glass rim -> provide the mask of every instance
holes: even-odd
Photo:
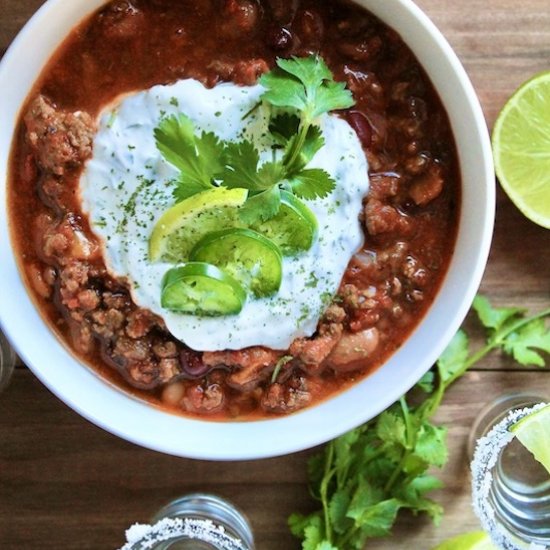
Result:
[[[541,401],[530,407],[512,409],[497,423],[493,426],[489,432],[478,440],[470,467],[472,478],[471,484],[472,488],[472,500],[474,511],[484,530],[488,533],[495,545],[506,550],[516,550],[520,547],[516,544],[523,541],[530,550],[544,550],[544,546],[521,538],[521,535],[515,535],[503,524],[497,518],[493,508],[490,504],[490,492],[494,480],[493,471],[503,450],[511,443],[516,436],[508,429],[522,418],[547,406],[548,401]]]

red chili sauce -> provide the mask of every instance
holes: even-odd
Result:
[[[455,144],[447,115],[428,77],[400,36],[367,11],[347,1],[291,0],[119,0],[110,2],[74,29],[53,57],[34,88],[19,123],[11,159],[9,202],[13,240],[28,287],[45,318],[74,354],[123,389],[180,414],[218,420],[259,418],[290,413],[328,398],[371,373],[398,349],[423,317],[439,289],[454,249],[460,201],[460,177]],[[84,163],[91,156],[96,115],[118,95],[193,77],[209,87],[225,81],[250,86],[281,57],[312,55],[321,54],[338,80],[346,82],[357,104],[342,115],[358,133],[369,163],[371,187],[361,217],[365,235],[364,249],[352,259],[337,295],[311,338],[295,340],[285,353],[260,347],[237,351],[199,353],[189,349],[168,333],[161,318],[133,304],[125,281],[113,278],[106,270],[99,243],[82,212],[77,190]],[[293,357],[274,373],[282,356]]]

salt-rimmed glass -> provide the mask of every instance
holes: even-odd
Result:
[[[533,396],[513,395],[502,399],[481,414],[486,421],[497,408],[500,412],[496,423],[487,431],[488,425],[477,422],[473,430],[487,433],[478,440],[471,465],[472,477],[472,490],[474,511],[480,520],[483,527],[497,546],[505,550],[550,550],[550,475],[514,437],[509,428],[525,416],[543,407],[545,403]],[[530,406],[517,409],[519,403]]]
[[[126,531],[127,543],[119,550],[254,550],[254,544],[252,530],[245,516],[230,503],[216,496],[196,493],[182,497],[170,503],[157,512],[150,524],[135,524]]]
[[[3,334],[4,333],[0,332],[0,392],[6,388],[11,378],[16,360],[16,356],[14,351]]]

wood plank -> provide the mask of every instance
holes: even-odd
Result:
[[[296,549],[300,547],[287,531],[286,518],[294,511],[307,512],[314,509],[306,488],[306,463],[313,450],[268,460],[226,463],[190,460],[171,457],[141,448],[115,437],[84,420],[49,393],[27,369],[16,370],[11,386],[0,398],[0,540],[3,548],[35,548],[38,540],[42,549],[113,548],[121,543],[124,529],[137,520],[145,522],[159,507],[173,498],[194,491],[206,491],[221,495],[235,502],[250,518],[261,550]],[[465,453],[466,440],[473,419],[485,403],[503,392],[515,390],[550,392],[550,372],[541,371],[505,374],[496,372],[470,373],[450,390],[436,418],[438,422],[449,426],[450,461],[440,474],[447,488],[433,495],[445,506],[446,513],[442,528],[437,529],[426,520],[404,517],[392,539],[372,543],[372,549],[428,548],[445,537],[476,527],[476,520],[470,509],[468,462]]]

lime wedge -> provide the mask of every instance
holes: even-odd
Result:
[[[176,263],[185,261],[194,245],[206,235],[211,232],[243,225],[238,216],[238,208],[243,205],[249,192],[245,189],[228,189],[224,187],[218,187],[192,196],[168,209],[157,222],[149,239],[149,258],[152,262],[161,260]]]
[[[433,550],[497,550],[486,533],[480,531],[478,532],[473,532],[460,535],[447,540],[435,547]]]
[[[514,203],[527,218],[546,228],[550,228],[550,72],[545,72],[535,76],[520,87],[507,102],[499,116],[494,127],[492,139],[496,173],[502,187]]]
[[[541,463],[550,474],[550,405],[545,406],[529,414],[510,427],[510,430],[524,446],[528,450],[532,453],[537,461]]]

